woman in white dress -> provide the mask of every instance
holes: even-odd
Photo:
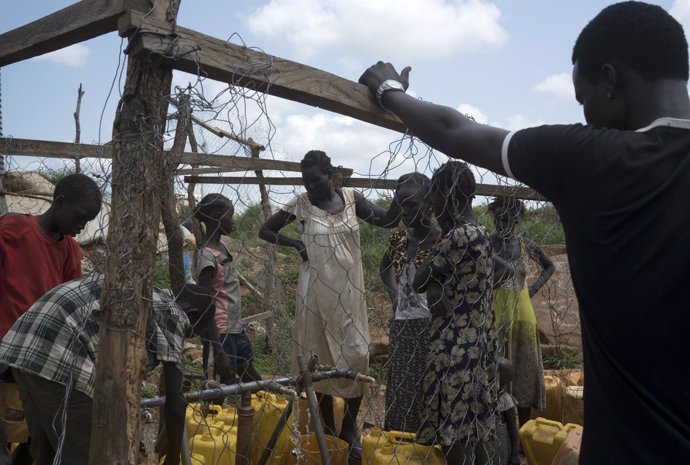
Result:
[[[292,370],[297,373],[296,356],[303,355],[308,359],[311,354],[319,355],[321,363],[367,374],[369,357],[369,335],[359,234],[359,219],[374,225],[391,228],[397,226],[401,210],[395,201],[389,210],[374,205],[353,189],[334,187],[331,177],[334,170],[329,157],[322,151],[311,150],[300,163],[306,192],[295,197],[263,224],[259,233],[260,238],[272,243],[295,248],[302,258],[297,294],[295,322],[293,328],[293,347]],[[347,403],[339,437],[348,442],[352,458],[362,454],[355,421],[362,398],[362,388],[359,383],[348,379],[331,379],[315,383],[327,433],[335,434],[332,404],[332,396],[344,397]],[[281,234],[281,229],[296,220],[302,233],[301,240]]]

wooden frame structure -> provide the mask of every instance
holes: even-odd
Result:
[[[130,100],[122,100],[113,128],[113,143],[99,146],[10,138],[0,138],[0,151],[8,155],[28,155],[65,158],[113,158],[113,212],[129,203],[129,207],[145,213],[137,221],[113,215],[108,239],[111,256],[107,262],[102,300],[105,325],[101,329],[101,348],[97,371],[97,392],[94,398],[94,432],[92,439],[90,464],[111,464],[134,463],[138,446],[139,424],[138,404],[140,384],[132,379],[142,372],[144,347],[135,335],[144,330],[151,304],[143,297],[150,294],[152,284],[149,277],[131,270],[132,263],[144,268],[153,264],[152,248],[161,212],[158,198],[145,183],[161,182],[179,162],[211,167],[186,173],[197,175],[204,172],[280,170],[299,171],[299,165],[293,162],[181,152],[171,154],[163,151],[161,123],[138,131],[127,124],[135,110],[145,109],[147,120],[164,119],[168,103],[161,98],[169,94],[172,69],[203,74],[209,78],[317,107],[403,133],[407,127],[392,114],[381,111],[373,102],[365,86],[318,69],[255,51],[178,26],[176,20],[180,0],[84,0],[0,36],[0,66],[5,66],[112,32],[128,37],[128,69],[124,92]],[[531,189],[502,186],[478,186],[484,196],[505,193],[535,200],[543,199]],[[390,189],[392,180],[344,179],[346,185]],[[255,182],[248,178],[213,178],[189,176],[187,182]],[[264,178],[256,183],[302,183],[298,178]],[[258,70],[247,64],[271,60],[271,68]],[[127,241],[137,244],[130,250],[121,249]]]

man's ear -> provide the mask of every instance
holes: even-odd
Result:
[[[53,199],[52,205],[57,208],[61,208],[63,207],[65,202],[65,198],[64,195],[60,194]]]
[[[625,68],[619,65],[610,63],[604,63],[600,69],[600,79],[605,83],[609,93],[613,95],[618,91],[623,89],[624,85],[624,72]]]

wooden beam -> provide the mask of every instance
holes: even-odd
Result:
[[[32,156],[48,158],[61,158],[74,159],[92,158],[111,159],[111,145],[78,144],[61,142],[14,138],[0,138],[0,152],[10,156]],[[298,162],[264,159],[226,155],[185,152],[177,162],[183,164],[212,165],[218,168],[235,171],[273,170],[299,172],[301,170]]]
[[[60,49],[117,30],[118,19],[129,5],[144,10],[148,2],[140,0],[83,0],[35,21],[0,35],[0,66],[4,66]],[[6,5],[7,15],[12,6]]]
[[[265,312],[257,313],[257,314],[241,318],[241,321],[243,325],[245,325],[253,323],[271,318],[273,312],[269,311],[263,311]]]
[[[150,34],[143,33],[133,40],[130,55],[144,58],[153,55],[177,58],[171,60],[171,66],[195,75],[200,74],[208,78],[321,108],[403,133],[408,129],[395,115],[380,110],[372,100],[368,87],[321,70],[234,44],[181,27],[176,28],[177,35],[172,42],[169,37],[154,33],[161,28],[157,23],[134,12],[128,17],[124,15],[120,25],[120,31],[127,31],[135,27],[155,32]],[[122,24],[128,19],[130,24]]]
[[[521,186],[476,184],[476,194],[480,196],[514,196],[519,199],[538,201],[549,201],[531,188]],[[184,176],[184,183],[209,184],[240,184],[251,185],[258,184],[259,180],[253,177],[221,177],[199,176]],[[344,180],[344,185],[348,187],[372,189],[381,189],[394,190],[396,185],[397,180],[390,179],[368,178],[348,178]],[[303,185],[303,181],[301,177],[264,177],[264,183],[272,185],[289,185],[299,186]]]

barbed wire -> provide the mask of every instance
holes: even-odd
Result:
[[[339,207],[327,213],[310,204],[301,184],[277,186],[267,182],[265,187],[272,213],[284,211],[298,220],[280,231],[314,249],[325,248],[320,259],[303,263],[295,250],[267,244],[257,236],[266,219],[258,186],[247,184],[197,184],[192,199],[197,202],[207,193],[220,193],[235,205],[235,231],[223,239],[242,285],[241,308],[243,318],[268,313],[245,328],[253,344],[255,366],[264,377],[287,375],[294,370],[294,354],[328,350],[333,353],[317,353],[334,365],[367,371],[382,383],[381,391],[372,393],[355,384],[324,381],[316,389],[323,394],[353,399],[364,396],[357,420],[357,427],[365,433],[374,427],[382,428],[397,415],[404,420],[399,429],[417,433],[419,425],[404,423],[412,409],[423,409],[425,417],[441,417],[435,439],[448,446],[443,437],[457,433],[469,446],[481,438],[460,432],[470,426],[482,428],[471,412],[446,411],[432,399],[428,367],[442,358],[442,349],[434,349],[435,359],[426,359],[431,344],[440,344],[438,331],[426,344],[419,344],[420,328],[396,313],[380,276],[379,264],[392,245],[393,230],[376,227],[362,220],[349,189],[342,188]],[[187,96],[191,114],[203,123],[245,141],[251,140],[262,146],[258,159],[300,162],[279,145],[281,126],[271,118],[268,92],[278,76],[271,57],[258,48],[250,48],[263,54],[266,60],[246,62],[239,75],[258,76],[268,84],[259,89],[248,89],[233,81],[223,86],[204,77],[201,67],[191,83],[176,85],[167,99],[177,104]],[[555,262],[555,273],[532,299],[537,315],[530,330],[532,350],[549,347],[548,359],[565,366],[564,358],[576,358],[581,349],[577,308],[564,250],[558,249],[564,242],[561,225],[553,207],[546,201],[528,201],[525,212],[515,215],[516,228],[512,237],[529,239]],[[191,121],[192,127],[183,151],[198,153],[195,163],[177,162],[174,181],[178,221],[184,228],[184,273],[189,282],[195,279],[191,265],[201,246],[195,236],[193,207],[187,200],[189,187],[180,172],[203,166],[218,166],[217,155],[251,158],[255,155],[247,144],[217,134]],[[52,183],[73,170],[73,161],[43,158],[18,159],[5,148],[0,153],[8,153],[7,205],[10,212],[40,214],[47,209],[52,198]],[[373,179],[394,179],[407,172],[419,172],[430,178],[449,159],[408,134],[394,137],[369,159],[368,169],[348,165],[351,159],[333,159],[333,165],[354,168],[353,175]],[[83,172],[98,180],[105,198],[102,212],[78,238],[87,257],[85,272],[102,272],[105,258],[110,252],[105,243],[111,209],[113,163],[105,158],[81,158]],[[170,287],[168,243],[159,239],[156,265],[147,274],[159,287]],[[116,87],[121,90],[127,62],[120,56],[99,120],[98,143],[104,155],[112,146],[102,144],[101,133],[107,103]],[[487,241],[497,237],[487,198],[480,198],[472,208]],[[163,131],[164,147],[170,151],[183,113],[179,106],[170,106]],[[520,293],[542,273],[539,260],[528,260],[522,277],[510,290]],[[379,207],[388,208],[393,198],[392,190],[361,188],[362,198]],[[473,376],[497,389],[493,353],[484,366],[473,366]],[[468,339],[458,346],[469,354],[488,349],[459,326],[455,337]],[[472,173],[479,182],[487,180],[500,185],[520,187],[509,180],[472,167]],[[147,219],[141,205],[130,203],[117,212],[143,222]],[[188,354],[187,374],[200,372],[199,349],[195,346]],[[417,383],[398,398],[388,380],[395,379]],[[497,329],[484,321],[474,323],[473,330],[490,332],[487,340],[494,344]],[[531,367],[542,380],[537,397],[544,398],[542,360],[534,360]],[[285,181],[303,174],[276,170],[262,170]],[[403,371],[414,365],[417,378],[392,377],[391,373]],[[236,172],[242,181],[259,182],[252,170]],[[142,128],[156,128],[156,118],[138,121]],[[314,334],[295,336],[308,327],[324,340],[314,340]],[[220,167],[216,173],[205,173],[206,177],[222,177],[227,171]],[[499,417],[494,398],[489,415]],[[519,248],[515,263],[528,257]],[[400,354],[389,353],[389,343],[401,350]],[[205,417],[202,422],[209,433],[213,427]],[[143,142],[154,147],[155,134]],[[0,86],[0,137],[2,133],[1,90]],[[410,356],[415,359],[402,364],[400,357]],[[247,46],[237,33],[227,40],[236,39]],[[351,323],[356,327],[351,332],[343,332]],[[476,267],[479,262],[474,258],[467,264]],[[465,297],[454,303],[460,308]],[[522,350],[521,341],[512,351]],[[460,358],[460,363],[470,363],[470,359]],[[230,441],[225,430],[222,441]],[[447,243],[440,237],[434,244]],[[444,422],[451,419],[450,431]],[[534,372],[525,374],[532,381]],[[399,333],[391,334],[393,325]]]

